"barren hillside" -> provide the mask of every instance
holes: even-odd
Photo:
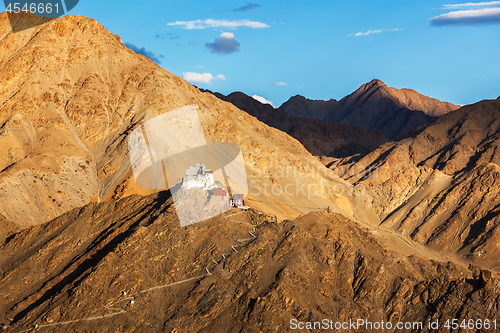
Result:
[[[329,166],[351,183],[367,185],[367,189],[373,196],[372,208],[378,212],[380,223],[385,226],[432,248],[447,254],[458,253],[462,259],[476,262],[496,269],[500,268],[498,258],[500,254],[499,242],[500,191],[500,157],[498,147],[500,143],[500,99],[477,102],[445,115],[422,128],[414,131],[399,141],[385,144],[358,161],[351,158],[335,161]]]
[[[289,218],[308,211],[310,207],[321,208],[330,205],[337,206],[338,196],[318,189],[330,186],[332,179],[318,172],[324,168],[298,141],[275,129],[268,127],[246,113],[208,93],[202,93],[192,85],[125,47],[119,37],[110,33],[94,20],[79,16],[66,16],[27,30],[13,34],[6,13],[0,16],[0,188],[0,214],[21,226],[31,225],[50,220],[71,209],[89,203],[91,196],[97,196],[104,200],[117,199],[134,193],[145,194],[153,192],[137,188],[132,177],[127,144],[128,136],[136,127],[158,115],[189,105],[196,105],[208,141],[235,143],[241,147],[250,184],[254,184],[249,193],[254,205],[266,209],[282,218]],[[300,182],[288,187],[294,196],[283,196],[283,188],[295,179],[273,176],[277,168],[301,175]],[[302,184],[315,184],[317,194],[300,191]],[[344,198],[340,198],[344,206],[339,212],[350,210]],[[29,14],[24,19],[38,19]]]
[[[0,332],[258,332],[292,332],[293,322],[329,321],[341,323],[361,319],[373,322],[422,324],[407,330],[415,332],[436,332],[428,324],[439,319],[441,332],[447,319],[499,322],[500,196],[500,99],[483,101],[446,114],[394,142],[386,142],[367,155],[322,159],[328,169],[295,138],[258,120],[277,116],[255,104],[258,119],[208,92],[203,92],[124,46],[121,39],[90,18],[68,15],[13,34],[5,12],[0,18]],[[186,228],[179,225],[179,208],[171,191],[155,191],[138,187],[132,174],[128,142],[134,130],[141,133],[158,117],[183,107],[196,111],[201,122],[200,136],[220,147],[233,143],[241,148],[249,189],[245,202],[251,209],[234,209]],[[392,90],[379,81],[372,81],[338,103],[358,106],[355,112],[340,114],[378,126],[387,123],[394,136],[416,126],[422,105],[433,115],[454,109],[405,90],[397,92],[400,99],[382,97]],[[329,151],[337,143],[329,141],[332,128],[314,120],[305,124],[280,112],[286,118],[284,131],[294,134],[308,146],[308,139],[324,130],[320,148]],[[190,138],[185,129],[196,125],[179,116],[179,127],[156,127],[159,138],[163,132],[183,133],[175,139],[182,144]],[[171,186],[177,186],[187,166],[167,165],[179,175]],[[384,107],[383,116],[371,109],[373,117],[363,116],[367,106]],[[311,132],[299,134],[292,129],[299,125]],[[204,208],[184,203],[195,214]],[[352,331],[371,332],[365,325]],[[23,14],[20,21],[38,18]],[[193,195],[208,196],[201,189]],[[386,332],[401,332],[394,326]]]
[[[360,227],[340,215],[324,212],[311,213],[295,220],[277,224],[268,216],[255,211],[233,212],[184,229],[179,226],[168,191],[146,196],[131,196],[112,203],[91,204],[81,209],[75,209],[49,223],[31,228],[13,236],[0,247],[0,316],[4,332],[22,332],[36,328],[40,332],[94,331],[107,332],[222,332],[251,332],[292,332],[291,319],[300,322],[330,320],[334,323],[360,319],[376,322],[390,322],[395,326],[398,322],[423,323],[422,330],[417,327],[413,331],[429,332],[427,321],[439,320],[442,326],[448,318],[500,320],[497,309],[500,282],[476,268],[470,270],[452,263],[432,261],[417,255],[403,254],[383,245],[374,237],[376,233]],[[361,325],[356,331],[367,332],[372,331]]]

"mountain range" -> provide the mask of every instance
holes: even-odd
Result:
[[[500,98],[493,100],[487,100],[466,106],[442,116],[398,141],[384,144],[359,160],[351,158],[330,160],[328,166],[353,184],[364,184],[375,199],[373,209],[378,215],[377,223],[401,234],[430,248],[451,256],[458,256],[464,261],[472,261],[485,267],[500,269],[498,244],[499,238],[500,195],[499,191],[500,173],[500,157],[498,148],[500,144]]]
[[[373,322],[422,324],[411,331],[436,332],[428,323],[438,321],[442,325],[452,318],[500,324],[500,288],[498,255],[500,159],[497,148],[500,142],[500,99],[487,100],[459,108],[404,90],[394,90],[376,79],[340,101],[314,102],[293,116],[284,108],[272,109],[239,92],[226,96],[201,90],[126,47],[121,40],[93,19],[68,15],[13,34],[7,14],[0,14],[0,287],[0,332],[50,331],[149,332],[292,332],[293,324],[329,320],[334,324],[360,319]],[[129,136],[145,122],[185,106],[196,106],[206,140],[230,143],[240,146],[249,183],[248,210],[234,209],[191,226],[180,227],[172,192],[141,189],[134,181],[128,147]],[[22,14],[19,22],[40,20],[36,15]],[[311,111],[325,120],[303,118]],[[376,128],[382,129],[396,140],[388,141]],[[363,326],[353,330],[364,332],[373,331]],[[336,108],[330,112],[321,111],[324,106]]]
[[[417,127],[425,124],[439,116],[459,108],[455,105],[425,96],[411,89],[396,89],[388,86],[377,78],[368,83],[364,84],[354,92],[338,101],[334,100],[324,101],[310,100],[298,95],[291,98],[281,106],[288,114],[296,116],[320,119],[330,123],[340,123],[358,126],[366,130],[382,132],[388,139],[397,139]]]
[[[341,124],[342,123],[330,123],[312,118],[300,117],[296,117],[292,115],[288,115],[283,108],[274,108],[268,104],[264,104],[249,96],[241,92],[234,92],[226,96],[219,93],[214,93],[218,98],[231,103],[240,109],[255,117],[260,121],[268,125],[286,133],[296,139],[312,154],[316,156],[320,156],[343,157],[358,154],[365,154],[371,151],[383,143],[389,141],[382,133],[365,130],[357,126]]]
[[[315,156],[344,157],[358,154],[363,155],[389,140],[398,138],[406,134],[415,128],[423,125],[442,115],[458,108],[456,105],[430,98],[410,89],[397,89],[386,86],[382,81],[376,79],[363,85],[354,92],[339,101],[332,99],[327,101],[317,100],[311,100],[299,95],[292,97],[278,108],[274,108],[269,104],[264,104],[241,92],[234,92],[228,95],[201,89],[201,91],[213,93],[218,98],[229,102],[266,124],[288,134],[298,140],[310,152]]]

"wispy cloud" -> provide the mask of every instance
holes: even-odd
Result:
[[[380,33],[386,30],[387,29],[379,29],[377,30],[369,30],[365,32],[359,32],[354,34],[353,36],[367,36],[367,35]]]
[[[358,32],[354,34],[349,34],[348,36],[352,37],[353,36],[357,37],[362,36],[367,36],[373,34],[377,34],[387,31],[395,32],[404,30],[403,28],[399,28],[387,29],[385,28],[383,29],[369,30],[365,32]]]
[[[254,95],[251,97],[263,104],[268,104],[272,106],[273,106],[273,102],[265,99],[266,98],[256,95]]]
[[[151,51],[145,49],[144,47],[140,48],[137,46],[133,44],[129,43],[124,43],[124,45],[128,48],[132,49],[135,53],[140,54],[150,59],[154,62],[158,64],[161,64],[159,57],[164,57],[161,55],[157,56],[156,54]]]
[[[250,2],[240,7],[233,9],[233,11],[248,11],[261,7],[261,5],[256,3],[252,3]]]
[[[256,21],[244,20],[224,20],[204,19],[206,20],[183,21],[179,21],[167,23],[168,26],[179,26],[187,30],[198,29],[216,28],[235,29],[239,27],[248,27],[254,29],[268,28],[270,26],[261,22]]]
[[[220,36],[216,37],[215,41],[212,43],[206,43],[205,45],[212,53],[225,54],[230,54],[234,52],[239,52],[240,43],[235,39],[234,33],[224,32]]]
[[[226,80],[225,76],[221,74],[215,76],[210,73],[209,73],[184,72],[183,74],[183,78],[187,81],[194,83],[198,83],[209,84],[213,82],[213,81],[222,80]]]
[[[500,23],[500,8],[484,8],[482,9],[476,9],[456,11],[451,12],[434,17],[430,19],[431,25],[435,26],[452,25],[475,25],[496,23]]]
[[[289,83],[281,82],[271,82],[270,84],[274,86],[287,86],[288,84]]]
[[[448,9],[464,8],[485,7],[496,6],[500,6],[500,1],[492,1],[488,2],[470,3],[455,4],[451,4],[443,5],[443,8]]]

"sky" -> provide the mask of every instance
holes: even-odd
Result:
[[[150,0],[137,1],[123,0],[81,0],[70,13],[94,18],[112,33],[119,35],[128,47],[150,58],[162,67],[201,88],[228,94],[234,91],[240,91],[277,107],[294,95],[299,94],[311,99],[340,99],[356,90],[359,86],[376,78],[393,87],[414,89],[427,96],[461,105],[473,103],[483,99],[493,99],[500,96],[500,1],[475,2],[388,0],[326,1],[264,1]],[[0,10],[6,10],[2,2]]]

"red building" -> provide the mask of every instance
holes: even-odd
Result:
[[[212,191],[211,195],[216,196],[220,196],[224,197],[227,196],[227,191],[225,189],[219,188],[214,188],[213,190],[212,188]]]

